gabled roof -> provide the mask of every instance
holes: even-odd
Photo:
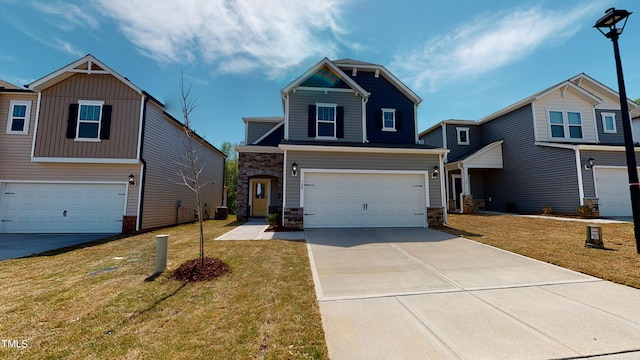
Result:
[[[352,89],[359,94],[365,98],[369,97],[370,93],[364,89],[327,58],[325,57],[319,62],[289,84],[280,91],[284,94],[289,93],[317,72],[324,67],[328,68],[333,72]]]
[[[447,166],[453,169],[459,163],[463,164],[469,168],[478,165],[478,167],[487,168],[503,168],[502,149],[503,140],[498,140],[484,146],[479,149],[473,150],[454,159],[449,159]],[[497,150],[500,155],[496,158],[487,157],[487,155]]]
[[[617,98],[619,98],[618,92],[603,84],[591,77],[584,73],[581,73],[568,80],[576,83],[579,87],[582,80],[587,80],[600,87],[605,91]],[[627,99],[630,109],[634,109],[640,106],[630,99]]]
[[[17,86],[1,79],[0,80],[0,90],[24,90],[26,89]]]
[[[142,90],[127,79],[105,65],[90,54],[85,56],[60,69],[45,76],[25,86],[30,90],[40,91],[56,84],[78,73],[85,74],[108,74],[115,77],[138,93],[143,94]]]
[[[446,119],[448,120],[443,120],[435,124],[423,131],[419,133],[419,137],[421,137],[437,128],[441,127],[443,124],[458,125],[472,126],[479,125],[478,121],[474,120],[452,119]]]

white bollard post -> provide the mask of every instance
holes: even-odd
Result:
[[[154,274],[158,274],[164,272],[166,268],[167,261],[168,247],[168,235],[156,235],[156,246],[155,263],[155,267]]]

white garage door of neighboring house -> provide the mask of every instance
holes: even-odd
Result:
[[[599,200],[599,210],[601,216],[632,216],[631,203],[630,197],[628,176],[626,168],[603,168],[595,167],[594,174],[596,178],[596,193]]]
[[[310,172],[304,174],[303,200],[304,214],[304,227],[308,228],[331,227],[426,227],[426,178],[425,174],[371,173],[316,173]]]
[[[125,209],[126,185],[122,184],[77,184],[7,183],[1,195],[0,208],[0,232],[11,233],[120,233],[122,229],[122,222]]]

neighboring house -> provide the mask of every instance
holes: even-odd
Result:
[[[445,120],[422,132],[420,137],[426,144],[450,149],[446,163],[447,197],[449,211],[469,212],[476,208],[499,211],[516,211],[539,214],[544,206],[551,206],[556,213],[575,213],[577,206],[586,205],[599,212],[601,216],[625,216],[631,213],[619,96],[616,92],[584,74],[580,74],[476,121]],[[634,109],[637,104],[628,100],[629,109]]]
[[[239,146],[237,214],[240,221],[249,217],[262,217],[270,213],[281,213],[284,226],[303,228],[332,227],[422,227],[443,222],[444,183],[438,173],[447,150],[419,144],[416,115],[418,106],[422,100],[383,66],[346,59],[334,61],[325,58],[281,90],[284,112],[284,117],[244,118],[246,129],[244,146]]]
[[[185,152],[184,142],[186,137],[183,125],[164,110],[164,105],[92,56],[88,55],[22,88],[0,83],[0,166],[0,233],[118,233],[150,229],[194,220],[195,194],[185,186],[174,183],[182,179],[176,174]],[[201,180],[209,183],[201,190],[209,215],[222,203],[224,154],[197,135],[195,141],[199,159],[207,164]]]

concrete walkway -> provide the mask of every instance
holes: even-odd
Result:
[[[266,232],[268,225],[264,218],[250,218],[247,222],[224,234],[213,240],[270,240],[274,239],[291,240],[305,240],[304,231]]]
[[[305,234],[330,357],[334,360],[343,359],[550,359],[569,358],[592,359],[640,359],[640,291],[430,229],[308,229]]]

